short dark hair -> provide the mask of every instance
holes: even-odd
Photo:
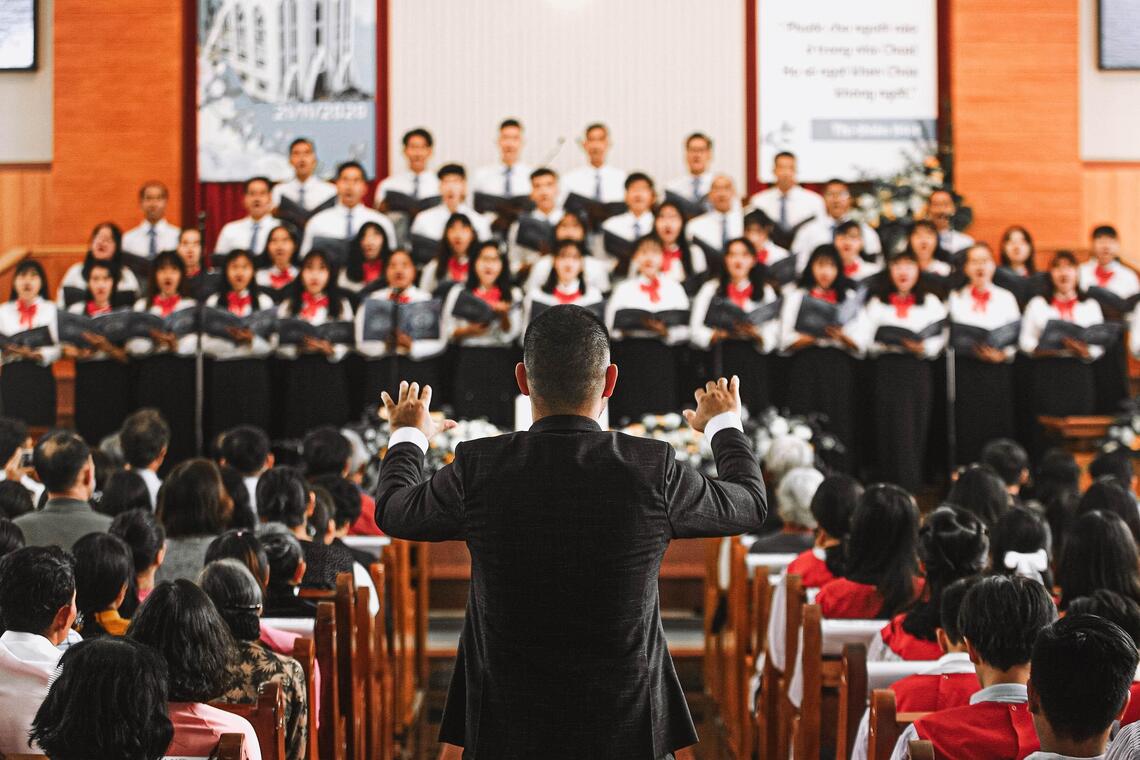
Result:
[[[654,189],[654,183],[648,174],[638,171],[629,174],[626,178],[624,184],[624,188],[628,190],[631,186],[633,184],[637,182],[644,182],[648,184],[650,189]]]
[[[959,645],[964,641],[959,625],[959,619],[961,607],[967,593],[974,583],[978,580],[979,576],[969,576],[955,581],[946,587],[943,591],[939,606],[940,618],[940,626],[952,644]]]
[[[269,568],[269,588],[286,588],[290,586],[304,558],[303,550],[297,538],[291,534],[279,531],[267,531],[260,538],[263,547],[268,560]]]
[[[234,559],[220,559],[207,564],[198,577],[198,584],[209,597],[237,641],[257,641],[260,635],[260,612],[263,604],[262,591],[259,582],[244,564]]]
[[[248,568],[263,588],[269,579],[270,567],[267,555],[261,541],[254,531],[246,529],[228,530],[213,540],[207,548],[204,562],[208,563],[223,559],[235,559]]]
[[[179,464],[170,472],[159,491],[157,515],[171,538],[190,536],[216,535],[228,528],[232,515],[232,507],[223,497],[224,488],[218,468],[214,462],[204,459],[190,459]]]
[[[179,579],[158,584],[148,596],[133,617],[126,636],[154,648],[165,660],[169,671],[169,700],[173,702],[208,702],[222,696],[229,679],[227,669],[232,659],[235,645],[228,628],[205,592],[189,580]]]
[[[130,549],[135,574],[142,573],[155,564],[158,555],[165,543],[165,531],[148,508],[140,508],[118,513],[112,522],[109,532],[123,540]]]
[[[589,133],[595,129],[599,129],[603,130],[608,137],[609,131],[608,127],[604,123],[600,122],[592,122],[586,126],[583,134],[588,137]]]
[[[522,124],[518,119],[514,118],[507,118],[502,121],[499,126],[500,131],[506,128],[511,127],[522,129]]]
[[[1118,233],[1115,227],[1111,225],[1100,225],[1095,227],[1092,231],[1091,237],[1094,239],[1101,237],[1109,237],[1114,239],[1118,239]]]
[[[314,486],[320,486],[327,490],[332,497],[335,509],[333,517],[338,529],[346,525],[350,526],[360,517],[362,510],[362,503],[361,492],[354,483],[336,474],[327,474],[313,480]]]
[[[140,187],[138,193],[139,200],[142,200],[147,190],[153,187],[159,188],[162,192],[164,197],[169,197],[169,191],[166,185],[162,181],[156,180],[150,180],[143,183]]]
[[[292,528],[304,525],[308,498],[308,490],[304,479],[299,471],[290,467],[276,467],[262,475],[259,479],[256,490],[256,497],[258,516],[265,522],[278,522]]]
[[[17,449],[23,446],[28,437],[27,425],[20,419],[9,417],[0,417],[0,462],[8,462],[14,455]]]
[[[1025,554],[1031,554],[1043,549],[1049,557],[1052,553],[1052,538],[1048,524],[1037,512],[1023,506],[1018,506],[1006,511],[991,529],[991,539],[990,543],[991,565],[994,572],[1007,574],[1016,572],[1017,568],[1006,568],[1005,557],[1009,551]],[[1041,573],[1041,580],[1045,586],[1051,588],[1054,583],[1051,572],[1048,567]]]
[[[305,474],[309,479],[328,474],[342,475],[352,455],[352,448],[347,438],[337,428],[326,426],[310,431],[304,438],[302,444],[302,454],[305,464]]]
[[[247,477],[257,474],[265,464],[270,451],[270,440],[261,428],[251,425],[242,425],[230,429],[223,434],[221,445],[221,455],[227,463]]]
[[[1134,539],[1140,540],[1140,516],[1135,499],[1114,476],[1101,476],[1090,485],[1077,504],[1076,517],[1098,510],[1116,514],[1125,522]]]
[[[530,178],[532,182],[536,179],[541,177],[548,176],[555,178],[557,181],[558,175],[553,169],[544,166],[536,169],[531,173]]]
[[[168,424],[157,409],[145,408],[133,413],[124,421],[120,431],[120,440],[125,461],[132,467],[139,468],[147,467],[158,458],[169,443],[171,432]]]
[[[31,492],[18,481],[13,480],[0,481],[0,516],[13,519],[34,510],[34,505]]]
[[[993,439],[984,445],[980,455],[980,462],[994,470],[1007,486],[1019,485],[1022,481],[1023,476],[1029,469],[1029,458],[1025,448],[1015,441],[1007,438]]]
[[[958,624],[962,634],[983,662],[999,670],[1006,670],[1029,662],[1034,642],[1040,630],[1056,619],[1057,611],[1052,599],[1041,583],[1017,576],[991,575],[978,580],[967,593],[960,609]]]
[[[796,156],[793,152],[784,150],[777,152],[773,158],[773,164],[781,158],[791,158],[792,160],[796,160]]]
[[[406,148],[412,138],[419,137],[425,141],[428,147],[432,147],[434,142],[431,133],[426,129],[422,127],[417,127],[405,132],[402,138],[402,145]]]
[[[6,518],[0,518],[0,558],[20,549],[25,546],[25,537],[20,527],[10,520]]]
[[[1140,604],[1113,591],[1105,589],[1097,589],[1089,594],[1072,600],[1066,610],[1066,615],[1095,615],[1116,624],[1128,634],[1135,646],[1140,647]]]
[[[247,194],[254,183],[264,183],[267,190],[272,190],[273,182],[268,177],[262,176],[255,176],[246,180],[243,184],[243,194]]]
[[[1138,661],[1137,647],[1124,630],[1113,623],[1096,615],[1070,615],[1042,629],[1033,646],[1030,683],[1043,716],[1055,734],[1076,741],[1087,740],[1107,731],[1127,702]]]
[[[17,550],[0,559],[0,623],[5,630],[41,634],[48,629],[60,609],[69,606],[76,591],[74,560],[70,554],[56,546],[28,547]]]
[[[462,164],[452,162],[454,163],[443,164],[437,172],[437,178],[441,180],[448,176],[458,176],[465,179],[466,177],[466,171]]]
[[[992,527],[1010,507],[1011,499],[1003,480],[988,466],[980,464],[971,464],[961,472],[946,498],[947,502],[971,512],[978,516],[987,527]]]
[[[604,374],[610,360],[609,335],[603,323],[589,310],[573,305],[561,305],[547,309],[530,323],[524,338],[524,364],[531,394],[542,400],[554,410],[571,411],[586,403],[600,392],[600,384],[604,382]]]
[[[689,134],[685,141],[685,145],[687,148],[693,140],[701,140],[705,141],[708,148],[712,150],[713,144],[712,139],[700,131]]]
[[[35,446],[33,457],[34,466],[39,478],[49,493],[63,492],[74,486],[90,458],[90,449],[81,437],[72,431],[62,430],[54,430],[44,435]]]
[[[117,470],[109,477],[96,506],[99,512],[113,517],[130,510],[139,509],[151,510],[153,506],[149,488],[146,482],[136,470]]]
[[[368,182],[368,174],[364,167],[360,162],[354,160],[350,160],[341,163],[337,166],[335,174],[336,179],[340,179],[343,173],[348,170],[353,169],[359,170],[365,182]]]
[[[1108,451],[1103,451],[1097,454],[1088,467],[1088,474],[1095,479],[1099,479],[1103,477],[1112,477],[1126,492],[1130,491],[1134,472],[1130,451],[1121,447]]]
[[[54,760],[83,760],[94,757],[115,758],[122,760],[157,760],[164,756],[175,732],[168,714],[167,665],[157,653],[137,641],[116,637],[106,637],[78,643],[66,650],[60,659],[58,672],[34,718],[29,737]]]
[[[306,137],[298,137],[291,141],[289,148],[289,153],[291,153],[295,147],[301,144],[306,144],[315,150],[315,146],[312,140]]]
[[[77,609],[83,617],[84,637],[89,635],[88,627],[96,625],[93,615],[108,609],[119,595],[125,585],[129,586],[133,573],[132,551],[120,537],[107,533],[90,533],[77,540],[72,549],[75,559],[76,593]]]

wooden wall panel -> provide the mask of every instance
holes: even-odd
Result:
[[[1140,268],[1140,164],[1085,164],[1082,176],[1082,218],[1081,227],[1086,240],[1091,229],[1100,224],[1113,224],[1121,234],[1122,254],[1134,267]]]
[[[47,242],[51,231],[50,202],[53,183],[50,167],[46,165],[0,165],[0,252],[19,246]]]

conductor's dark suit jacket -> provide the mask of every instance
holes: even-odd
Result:
[[[698,740],[664,637],[658,602],[658,575],[662,558],[672,538],[723,536],[759,529],[767,508],[761,471],[748,439],[737,429],[720,430],[711,442],[720,479],[710,479],[676,460],[673,449],[665,442],[602,431],[589,417],[544,417],[528,431],[468,442],[458,446],[454,462],[422,483],[422,450],[414,443],[397,443],[385,455],[377,493],[377,522],[389,536],[422,541],[464,540],[472,558],[472,579],[466,615],[439,740],[465,747],[463,758],[603,758],[652,760]]]

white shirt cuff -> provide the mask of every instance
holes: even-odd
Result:
[[[711,441],[718,432],[727,428],[734,428],[743,432],[742,420],[738,412],[722,412],[710,419],[706,424],[704,432],[707,438]]]
[[[388,448],[391,448],[398,444],[408,442],[415,443],[426,456],[429,444],[428,440],[424,433],[417,428],[413,427],[403,427],[393,432],[390,437],[388,443]]]

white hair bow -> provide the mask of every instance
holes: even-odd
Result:
[[[1044,549],[1040,549],[1031,553],[1026,553],[1014,551],[1007,551],[1002,561],[1007,569],[1014,570],[1016,575],[1043,583],[1043,574],[1048,568],[1048,555]]]

